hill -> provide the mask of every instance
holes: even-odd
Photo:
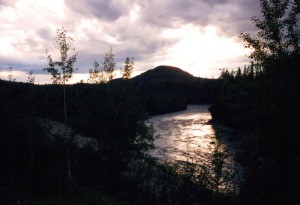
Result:
[[[208,79],[195,77],[189,73],[177,67],[162,65],[147,71],[131,79],[139,88],[140,92],[140,96],[142,100],[143,104],[146,108],[148,114],[153,115],[167,113],[182,110],[186,108],[187,104],[212,103],[216,92],[217,86],[217,81],[212,79]]]
[[[177,67],[162,65],[147,71],[131,79],[136,82],[141,83],[156,81],[164,81],[168,80],[175,81],[189,81],[194,80],[197,78],[195,77],[189,73]]]

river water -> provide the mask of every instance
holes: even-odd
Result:
[[[187,162],[205,166],[210,169],[212,166],[213,154],[216,148],[217,140],[215,135],[228,136],[233,134],[228,129],[223,127],[221,130],[216,131],[213,125],[208,123],[211,119],[211,115],[208,109],[210,105],[189,105],[186,110],[162,115],[154,116],[150,119],[150,123],[152,123],[155,131],[155,136],[154,144],[155,148],[149,151],[150,155],[158,159],[159,161],[171,163],[178,162]],[[235,179],[232,178],[229,183],[232,188],[235,189],[237,184],[241,177],[238,166],[233,159],[233,154],[237,144],[225,142],[224,137],[221,141],[221,149],[222,153],[225,149],[228,156],[224,161],[224,170],[232,175]],[[220,142],[220,137],[217,138]]]
[[[208,110],[209,105],[189,105],[186,110],[152,117],[150,121],[153,125],[156,137],[154,141],[155,149],[149,151],[150,155],[159,159],[159,160],[171,162],[177,161],[202,162],[202,164],[209,164],[213,150],[214,145],[216,141],[215,136],[215,131],[212,126],[207,122],[212,118]]]

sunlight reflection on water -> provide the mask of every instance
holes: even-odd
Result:
[[[229,135],[234,136],[233,133],[226,134],[230,129],[223,127],[223,130],[219,130],[216,132],[212,125],[208,124],[208,121],[212,119],[208,109],[210,105],[189,105],[187,110],[163,115],[155,116],[150,119],[150,123],[152,123],[155,130],[155,135],[157,136],[154,141],[155,148],[148,151],[150,155],[158,159],[159,161],[164,162],[174,163],[178,162],[183,164],[187,162],[207,167],[211,172],[213,168],[212,162],[217,140],[215,139],[218,132],[218,140],[220,140],[220,133],[223,137]],[[233,156],[236,143],[224,143],[226,139],[221,139],[221,150],[230,155],[225,159],[222,176],[223,184],[218,187],[226,192],[226,191],[238,193],[239,188],[239,184],[242,180],[242,169],[234,160]]]
[[[155,149],[149,151],[150,155],[154,156],[160,160],[171,162],[178,161],[184,161],[195,162],[208,165],[211,159],[213,148],[212,144],[215,144],[215,132],[212,126],[206,123],[212,118],[208,110],[209,105],[189,105],[187,110],[179,112],[156,116],[152,117],[150,120],[154,127],[157,137],[154,142]]]

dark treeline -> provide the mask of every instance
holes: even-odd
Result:
[[[111,50],[106,56],[102,69],[96,61],[93,69],[90,70],[91,82],[100,84],[87,84],[65,85],[66,80],[71,77],[74,70],[72,66],[76,60],[75,54],[68,64],[64,57],[58,63],[48,56],[49,68],[46,69],[60,85],[35,85],[28,83],[0,81],[0,204],[21,204],[25,198],[28,204],[210,204],[298,204],[300,196],[300,125],[300,86],[299,1],[281,0],[261,0],[262,19],[252,18],[253,22],[259,31],[255,38],[246,33],[240,34],[247,48],[251,48],[252,65],[233,71],[224,68],[218,80],[196,78],[174,67],[162,66],[129,80],[133,65],[133,60],[126,58],[123,79],[113,80],[114,56]],[[181,169],[181,173],[173,166],[163,165],[144,155],[144,151],[152,146],[153,138],[153,129],[146,125],[148,115],[160,114],[184,109],[188,103],[212,103],[210,110],[214,121],[239,129],[243,132],[242,136],[243,148],[236,156],[243,167],[244,180],[241,185],[239,194],[234,196],[224,194],[219,189],[223,161],[216,158],[225,154],[215,150],[215,173],[211,176],[204,168],[199,170],[191,163]],[[64,134],[58,134],[52,131],[58,123],[65,124]],[[62,76],[55,67],[62,65],[63,69],[71,68],[67,76]],[[67,31],[63,30],[59,33],[62,40]],[[46,199],[56,201],[47,203]],[[78,134],[84,137],[78,139]],[[14,81],[13,76],[9,78]]]
[[[205,103],[213,101],[213,93],[209,86],[215,87],[216,81],[196,78],[180,69],[166,66],[159,67],[130,80],[134,64],[132,59],[127,58],[122,73],[122,79],[113,80],[115,66],[113,49],[106,53],[102,67],[96,60],[93,69],[89,70],[91,84],[80,83],[73,85],[66,84],[75,70],[74,66],[77,54],[68,57],[68,53],[72,48],[73,39],[67,36],[67,31],[63,29],[57,29],[56,45],[61,55],[60,60],[56,61],[47,53],[48,68],[43,69],[51,74],[53,85],[33,85],[34,79],[31,72],[28,78],[28,83],[17,83],[11,73],[8,81],[0,81],[0,107],[1,115],[0,132],[1,140],[0,159],[1,165],[0,182],[0,202],[6,204],[22,203],[26,201],[32,204],[58,203],[65,204],[119,204],[116,200],[122,201],[123,204],[192,204],[196,202],[215,203],[230,201],[230,196],[219,191],[220,176],[215,176],[202,169],[187,165],[181,166],[181,175],[175,165],[163,165],[148,156],[144,152],[153,146],[153,129],[151,125],[146,125],[149,115],[165,113],[185,109],[188,103]]]
[[[69,183],[72,183],[72,189],[87,187],[94,188],[105,187],[104,190],[112,191],[118,188],[118,173],[124,170],[132,155],[136,155],[150,146],[153,139],[151,129],[145,125],[147,115],[136,94],[137,92],[131,84],[125,82],[120,85],[114,85],[109,88],[105,85],[88,85],[80,84],[66,87],[68,95],[68,118],[67,125],[72,127],[72,131],[96,140],[97,148],[86,147],[80,148],[72,138],[65,139],[64,136],[55,136],[50,131],[53,127],[48,120],[64,123],[62,85],[50,85],[38,86],[30,84],[0,81],[1,103],[1,127],[0,131],[1,141],[1,194],[22,192],[35,193],[54,192],[62,195],[69,191]],[[71,152],[71,163],[72,179],[68,175],[68,151],[70,146]]]
[[[139,86],[140,91],[140,95],[142,99],[143,104],[146,108],[149,115],[153,115],[160,114],[177,111],[185,109],[188,104],[209,104],[213,103],[216,96],[219,90],[218,80],[210,79],[199,78],[195,77],[188,73],[178,68],[169,66],[159,66],[154,69],[148,71],[140,75],[133,78],[132,81]]]
[[[245,167],[246,172],[245,183],[241,190],[241,198],[244,204],[299,204],[300,190],[300,128],[299,124],[300,120],[300,84],[299,80],[300,76],[299,23],[299,1],[268,1],[262,0],[261,5],[263,19],[252,18],[254,23],[260,31],[257,37],[252,37],[248,34],[242,34],[241,38],[245,41],[245,46],[254,50],[249,56],[253,61],[251,65],[236,71],[223,70],[220,79],[222,85],[221,93],[211,110],[213,120],[249,132],[244,139],[246,147],[244,151],[238,155],[240,161]]]
[[[0,176],[0,202],[4,204],[24,203],[24,199],[31,204],[49,204],[54,203],[69,204],[96,204],[192,204],[199,202],[211,204],[226,203],[230,201],[230,197],[211,189],[217,181],[210,180],[210,175],[204,173],[195,177],[192,173],[193,167],[189,167],[186,172],[179,174],[176,168],[168,165],[162,165],[142,153],[152,146],[153,135],[151,126],[146,126],[147,116],[146,110],[142,103],[139,86],[127,80],[98,84],[84,84],[66,85],[67,109],[67,121],[65,120],[63,101],[63,85],[37,85],[4,81],[0,81],[0,111],[1,115],[0,132],[1,141],[0,150],[1,171]],[[59,123],[65,124],[67,122],[68,130],[68,136],[51,131]],[[77,134],[92,140],[82,144]]]

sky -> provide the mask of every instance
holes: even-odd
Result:
[[[47,57],[46,50],[55,58],[59,52],[54,46],[57,29],[66,28],[68,35],[74,39],[73,47],[77,53],[77,61],[75,65],[77,69],[70,83],[75,83],[81,80],[87,81],[88,71],[92,67],[95,60],[102,64],[106,52],[111,48],[115,54],[116,68],[116,77],[120,76],[119,69],[123,67],[126,57],[134,58],[135,68],[133,76],[160,65],[176,66],[198,77],[219,78],[221,68],[235,69],[248,63],[249,59],[245,57],[248,51],[243,47],[243,42],[238,38],[241,32],[255,32],[256,28],[251,22],[251,17],[260,15],[259,0],[125,0],[4,0],[0,0],[0,79],[8,79],[8,68],[13,67],[13,74],[17,81],[26,81],[29,71],[33,71],[36,83],[50,83],[50,75],[41,69],[47,67]]]

